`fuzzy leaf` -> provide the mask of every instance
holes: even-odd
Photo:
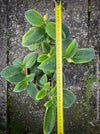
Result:
[[[81,49],[77,50],[77,51],[73,58],[72,57],[72,62],[75,63],[86,63],[90,61],[94,58],[95,53],[93,48],[85,48]]]
[[[44,89],[50,90],[50,82],[46,82],[48,83],[45,83],[44,87],[46,88]]]
[[[70,33],[69,28],[67,27],[68,26],[63,23],[62,24],[62,31],[64,32],[65,36],[65,38],[69,37]],[[55,18],[51,18],[48,22],[55,22]]]
[[[26,79],[30,82],[32,82],[34,80],[35,74],[36,73],[32,73],[32,74],[26,76]]]
[[[51,72],[46,70],[43,70],[43,71],[47,76],[51,76]]]
[[[78,48],[78,44],[76,40],[74,39],[71,43],[66,50],[65,55],[66,58],[72,58],[76,53]]]
[[[40,76],[39,83],[43,85],[46,83],[47,83],[47,76],[44,74],[41,78]]]
[[[39,65],[39,69],[50,71],[55,71],[56,69],[56,57],[57,56],[53,55],[49,57]]]
[[[40,44],[40,43],[44,42],[45,39],[46,41],[46,36],[47,36],[44,29],[39,27],[33,27],[31,28],[30,28],[28,32],[27,31],[23,37],[22,41],[22,45],[25,47],[27,47],[34,46],[35,44],[35,46]]]
[[[47,90],[45,89],[43,89],[39,91],[36,96],[36,100],[39,100],[45,97],[47,93]]]
[[[47,101],[44,105],[46,108],[50,107],[52,104],[52,100],[48,100],[50,101]]]
[[[23,72],[19,72],[21,73],[18,73],[14,75],[7,77],[9,76],[5,77],[6,80],[12,83],[16,83],[21,81],[25,79],[26,78],[26,74]]]
[[[67,39],[68,36],[69,38],[70,33],[69,28],[67,26],[67,24],[66,26],[63,22],[62,25],[62,29]],[[54,17],[50,19],[49,20],[48,22],[55,22],[55,18]]]
[[[35,63],[30,69],[30,70],[31,73],[35,73],[35,75],[38,75],[42,72],[39,68],[38,70],[38,66],[41,64],[37,62],[35,62]]]
[[[43,52],[39,50],[35,52],[38,54],[39,57],[42,53]]]
[[[35,49],[39,48],[40,44],[38,45],[30,46],[28,47],[30,51],[37,50]]]
[[[33,25],[38,26],[44,25],[42,24],[44,23],[42,15],[38,12],[32,9],[29,10],[25,12],[25,16],[28,22]]]
[[[30,82],[27,88],[27,92],[29,96],[35,100],[36,100],[36,95],[38,92],[38,90],[35,85],[31,82]]]
[[[55,22],[55,17],[53,17],[49,19],[48,22]]]
[[[62,41],[62,56],[66,56],[65,55],[66,50],[72,41],[69,37],[68,38]]]
[[[50,91],[49,95],[52,96],[56,97],[57,95],[57,86],[56,86]]]
[[[44,134],[50,134],[54,126],[56,117],[56,109],[54,105],[52,105],[46,109],[46,111],[44,119],[44,124],[43,128]]]
[[[56,40],[55,40],[51,38],[50,39],[50,44],[55,45],[56,44]]]
[[[61,62],[63,62],[63,66],[67,66],[66,67],[69,65],[69,61],[68,63],[66,59],[62,59],[64,60]]]
[[[52,47],[50,50],[50,55],[56,54],[56,47]]]
[[[38,56],[38,54],[34,52],[33,52],[29,54],[24,58],[23,64],[24,64],[26,68],[29,68],[33,66]]]
[[[47,77],[45,73],[44,75],[43,71],[40,75],[37,75],[36,80],[36,85],[39,90],[43,89],[44,88],[44,84],[47,83]]]
[[[55,23],[53,22],[48,22],[48,24],[46,26],[46,31],[49,36],[54,39],[56,39],[56,30]]]
[[[4,77],[12,76],[16,74],[21,72],[22,70],[23,69],[19,67],[14,65],[10,65],[6,67],[1,71],[1,76]]]
[[[46,59],[48,58],[47,54],[42,54],[38,57],[37,61],[41,63]]]
[[[65,36],[65,38],[68,38],[70,34],[69,28],[63,23],[62,24],[62,31],[64,32]]]
[[[14,59],[13,65],[20,66],[18,65],[23,65],[23,61],[20,59],[16,59],[15,61]]]
[[[63,107],[66,108],[72,107],[71,106],[75,101],[76,97],[75,96],[71,91],[67,90],[64,89],[63,92]],[[57,105],[57,97],[55,95],[53,98],[53,103],[56,107]]]
[[[43,43],[42,46],[42,48],[45,54],[48,54],[49,53],[51,48],[49,44],[47,43]]]
[[[57,97],[53,97],[53,103],[56,108],[57,106]]]
[[[67,90],[63,90],[63,107],[65,108],[69,108],[75,101],[76,97],[75,96],[71,91]]]
[[[14,91],[16,92],[20,92],[24,90],[28,85],[28,81],[26,80],[20,82],[15,86]]]
[[[46,31],[49,36],[53,39],[55,40],[56,38],[56,26],[55,22],[51,21],[50,20],[46,26]],[[63,22],[62,24],[62,39],[67,39],[65,38],[69,37],[70,33],[68,28]],[[53,40],[53,42],[54,42],[54,41]]]

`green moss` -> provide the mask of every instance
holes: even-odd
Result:
[[[10,98],[10,90],[8,88],[7,93],[7,106],[9,109],[11,105]]]
[[[11,121],[9,125],[9,133],[12,134],[26,134],[28,131],[25,124],[21,122]]]
[[[8,30],[6,33],[6,38],[9,39],[10,38],[10,34]]]
[[[95,118],[95,110],[94,105],[91,105],[91,103],[94,103],[93,100],[92,96],[93,98],[93,93],[92,86],[94,82],[96,82],[100,81],[100,76],[99,78],[95,77],[97,76],[93,74],[94,68],[96,67],[93,66],[92,68],[91,65],[89,62],[88,66],[89,64],[89,73],[88,73],[86,78],[85,79],[84,83],[84,87],[86,87],[86,101],[85,108],[87,113],[87,117],[86,121],[87,119],[86,127],[87,125],[86,134],[91,134],[89,133],[94,134],[98,134],[96,132],[98,131],[95,131],[95,127],[93,125],[93,128],[90,124],[90,123],[93,119],[94,116]],[[92,102],[91,100],[92,97]]]
[[[4,134],[2,130],[0,130],[0,134]]]

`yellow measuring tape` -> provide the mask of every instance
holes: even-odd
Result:
[[[56,15],[56,61],[57,77],[57,124],[58,134],[63,134],[63,92],[62,77],[62,25],[61,21],[62,23],[61,16],[61,0],[57,0],[55,1]]]

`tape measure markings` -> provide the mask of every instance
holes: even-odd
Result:
[[[57,74],[57,122],[58,134],[63,134],[63,94],[62,79],[62,33],[61,18],[61,1],[55,1],[56,11],[56,58]]]

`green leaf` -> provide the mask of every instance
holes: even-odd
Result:
[[[28,47],[30,51],[37,50],[35,49],[39,48],[40,44],[39,45],[35,44],[37,45],[31,46]]]
[[[63,92],[63,107],[65,108],[69,108],[75,101],[76,97],[75,96],[71,91],[67,90],[64,89]],[[53,98],[53,103],[56,107],[57,105],[57,97],[55,95]]]
[[[53,88],[56,84],[56,81],[53,81]]]
[[[48,24],[46,26],[46,31],[49,36],[54,39],[56,39],[56,30],[55,23],[53,22],[48,22]]]
[[[51,71],[43,70],[43,71],[46,75],[51,77]]]
[[[39,91],[36,96],[36,100],[39,100],[45,97],[47,93],[47,90],[45,89],[43,89]]]
[[[37,62],[35,62],[35,63],[30,69],[30,70],[31,73],[35,73],[35,75],[38,75],[42,72],[39,68],[38,70],[38,66],[41,64]]]
[[[44,119],[44,124],[43,128],[44,134],[50,134],[54,126],[56,117],[56,109],[54,105],[52,105],[46,109],[46,111]]]
[[[51,48],[49,44],[47,43],[43,43],[42,46],[43,51],[46,55],[47,54],[49,53]]]
[[[25,16],[28,22],[33,25],[38,26],[44,25],[42,24],[44,23],[42,15],[38,12],[35,10],[31,9],[25,12]]]
[[[66,50],[65,55],[66,58],[72,58],[76,53],[78,48],[78,44],[76,40],[74,39],[71,43]]]
[[[44,74],[41,78],[40,76],[39,83],[43,85],[46,83],[47,83],[47,76]]]
[[[39,57],[42,53],[43,52],[39,50],[36,51],[38,55]]]
[[[23,61],[20,59],[16,59],[15,61],[14,59],[13,65],[20,66],[18,65],[23,65]]]
[[[31,82],[30,82],[27,88],[27,92],[29,96],[35,100],[36,100],[36,95],[38,92],[38,90],[35,85]]]
[[[50,90],[50,82],[46,82],[48,83],[45,83],[44,87],[46,88],[44,89]]]
[[[53,17],[49,19],[48,22],[55,22],[55,17]]]
[[[44,61],[40,64],[38,68],[44,70],[51,71],[55,71],[56,69],[56,57],[57,56],[53,55],[49,57]]]
[[[37,61],[41,63],[46,59],[48,58],[47,54],[42,54],[38,57]]]
[[[14,65],[10,65],[6,67],[1,71],[1,76],[4,77],[12,76],[16,74],[21,72],[22,70],[23,69],[19,67]]]
[[[72,41],[69,37],[68,38],[62,41],[62,56],[66,56],[65,55],[66,50]]]
[[[55,40],[56,38],[56,25],[54,21],[49,21],[47,25],[46,26],[46,31],[49,36],[53,39]],[[69,37],[70,33],[68,28],[63,22],[62,24],[62,39],[67,39],[65,38]],[[53,40],[53,42],[54,42],[54,41]]]
[[[43,105],[47,108],[49,108],[52,104],[52,100],[48,100],[50,101],[48,101]]]
[[[93,48],[85,48],[81,49],[77,50],[77,51],[73,58],[72,57],[72,62],[75,63],[86,63],[90,61],[94,58],[95,53]]]
[[[66,66],[66,68],[69,64],[69,62],[65,59],[63,59],[63,66]]]
[[[22,45],[25,47],[27,47],[34,46],[35,44],[35,46],[40,44],[44,42],[46,40],[47,36],[44,29],[39,27],[34,27],[30,28],[28,32],[27,31],[23,37],[22,41]]]
[[[57,106],[57,97],[53,97],[53,103],[56,108]]]
[[[65,56],[65,52],[67,48],[70,44],[72,41],[69,37],[67,38],[62,40],[62,56]],[[49,43],[53,44],[57,44],[54,42],[56,41],[51,38],[50,40],[51,42]],[[51,48],[50,53],[51,55],[51,51],[54,49],[54,53],[56,53],[56,48],[55,47],[53,48]]]
[[[47,77],[45,73],[44,75],[43,71],[40,75],[37,75],[36,80],[36,85],[39,90],[43,89],[44,88],[44,84],[47,83]]]
[[[69,28],[63,23],[62,24],[62,31],[64,32],[65,36],[65,38],[68,38],[70,34]]]
[[[33,66],[38,56],[38,54],[34,52],[33,52],[29,54],[24,58],[23,64],[24,64],[26,68],[29,68]]]
[[[63,22],[62,25],[62,30],[65,35],[65,38],[69,37],[70,33],[69,28],[67,26],[67,24],[66,26]],[[48,22],[55,22],[55,18],[51,18]]]
[[[36,73],[32,73],[32,74],[26,76],[26,79],[30,82],[32,82],[34,80],[35,74]]]
[[[53,78],[56,82],[56,71],[53,76]]]
[[[49,95],[52,96],[56,97],[57,95],[57,86],[56,86],[50,91]]]
[[[20,82],[15,86],[14,91],[16,92],[20,92],[24,90],[28,85],[28,81],[26,80]]]
[[[56,47],[52,47],[50,50],[50,55],[56,54]]]
[[[75,96],[71,91],[67,90],[63,90],[63,107],[65,108],[69,108],[75,101],[76,97]]]
[[[12,83],[16,83],[21,81],[25,79],[26,78],[26,74],[24,72],[20,72],[16,74],[8,77],[9,76],[5,77],[6,80]]]
[[[54,39],[50,38],[50,44],[55,45],[56,43],[56,41]]]

